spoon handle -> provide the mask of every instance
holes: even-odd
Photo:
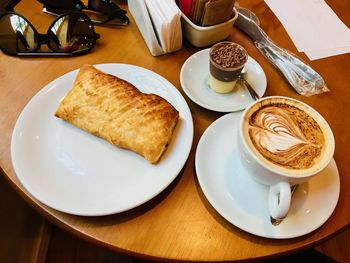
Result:
[[[254,100],[257,100],[261,98],[259,96],[249,83],[246,79],[242,79],[243,84],[245,85],[249,92],[251,96]]]

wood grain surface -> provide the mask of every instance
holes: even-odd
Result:
[[[97,45],[90,53],[82,56],[65,58],[41,57],[12,57],[0,53],[0,107],[2,111],[0,115],[0,165],[8,182],[25,200],[50,221],[85,240],[117,251],[150,259],[196,261],[244,260],[273,257],[316,245],[348,227],[350,222],[350,156],[349,152],[350,138],[350,71],[350,54],[342,55],[314,61],[309,61],[305,55],[298,52],[279,21],[262,0],[241,0],[240,5],[254,11],[260,19],[262,28],[280,46],[288,49],[302,58],[323,76],[331,92],[311,97],[304,97],[295,93],[273,67],[257,50],[252,42],[242,33],[234,27],[228,39],[244,46],[248,52],[263,68],[267,77],[268,85],[265,95],[283,95],[298,99],[310,105],[320,112],[329,123],[334,133],[336,142],[335,159],[340,173],[341,191],[338,204],[333,214],[325,224],[315,231],[302,237],[286,240],[273,240],[254,236],[239,229],[222,218],[207,201],[198,184],[194,167],[195,152],[199,139],[207,127],[223,114],[210,111],[200,107],[189,100],[182,90],[179,78],[181,67],[188,57],[200,49],[192,46],[184,40],[182,49],[174,53],[158,57],[151,56],[133,19],[130,14],[131,22],[129,26],[120,28],[96,27],[96,31],[101,35]],[[47,84],[66,73],[81,67],[85,63],[93,64],[108,63],[126,63],[146,68],[155,72],[169,80],[184,96],[191,110],[194,123],[194,136],[193,145],[187,162],[175,181],[162,193],[144,205],[123,213],[102,217],[81,217],[62,213],[45,206],[31,197],[19,182],[12,167],[10,151],[11,135],[18,116],[28,101]],[[39,1],[29,0],[21,2],[15,10],[27,17],[40,33],[44,33],[54,18],[43,13]],[[350,0],[334,0],[327,2],[348,27],[350,24],[348,13],[350,6]],[[126,2],[120,2],[123,8],[127,9]]]

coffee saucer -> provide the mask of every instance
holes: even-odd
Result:
[[[243,110],[248,105],[253,102],[253,101],[247,89],[239,83],[237,83],[233,91],[229,93],[223,94],[217,93],[210,88],[208,84],[209,78],[209,49],[204,49],[194,54],[186,60],[182,67],[180,74],[180,80],[182,88],[188,97],[197,104],[207,109],[219,112],[231,112]],[[267,83],[265,73],[259,64],[250,56],[245,66],[247,71],[247,80],[261,98],[266,90]]]
[[[334,158],[322,173],[316,176],[306,183],[300,184],[293,196],[290,210],[288,216],[277,226],[273,226],[270,222],[267,202],[268,196],[268,187],[258,183],[252,179],[240,162],[237,150],[237,142],[238,124],[242,112],[237,112],[224,115],[209,126],[200,139],[196,152],[195,165],[198,180],[202,190],[208,201],[221,216],[240,229],[255,235],[268,238],[281,239],[293,238],[307,234],[320,227],[331,215],[335,208],[338,201],[340,190],[340,181],[337,167]]]

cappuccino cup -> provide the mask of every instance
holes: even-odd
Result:
[[[246,108],[241,117],[239,125],[238,140],[239,153],[241,161],[243,165],[251,176],[257,181],[265,185],[269,186],[269,191],[268,206],[271,217],[278,219],[282,219],[286,217],[291,203],[291,186],[305,182],[318,174],[327,167],[333,156],[335,147],[334,137],[331,128],[323,117],[315,110],[306,104],[300,101],[291,98],[279,96],[272,96],[263,98],[253,103]]]

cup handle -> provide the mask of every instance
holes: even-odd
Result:
[[[269,192],[269,211],[271,216],[275,219],[282,219],[286,217],[289,210],[291,199],[291,191],[289,183],[285,182],[280,182],[276,184],[271,186]]]

